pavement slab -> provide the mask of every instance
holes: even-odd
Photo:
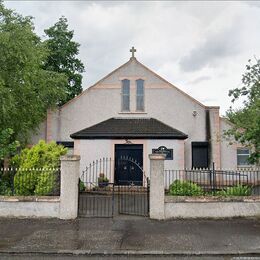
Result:
[[[12,219],[4,218],[0,219],[0,253],[24,253],[60,254],[89,255],[155,255],[178,255],[187,256],[191,255],[199,257],[201,255],[210,257],[216,255],[247,255],[260,256],[260,219],[237,219],[215,220],[177,220],[157,221],[139,217],[118,217],[116,218],[80,218],[72,221],[68,221],[55,219]]]

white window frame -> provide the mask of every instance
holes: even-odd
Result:
[[[237,167],[250,167],[250,163],[248,161],[247,164],[239,164],[239,157],[247,156],[247,159],[250,155],[250,149],[245,147],[238,147],[236,151],[237,157]],[[238,153],[239,149],[240,151],[242,150],[246,150],[249,152],[243,153]]]

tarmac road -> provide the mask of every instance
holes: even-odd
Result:
[[[137,256],[133,259],[144,258],[144,255],[151,254],[147,259],[155,259],[165,254],[171,254],[167,259],[234,259],[231,257],[243,254],[238,259],[243,260],[242,256],[248,256],[252,253],[251,258],[243,258],[246,259],[260,259],[260,220],[254,219],[203,220],[179,220],[155,221],[145,218],[117,217],[119,218],[83,218],[72,221],[66,221],[55,219],[0,219],[0,259],[35,259],[32,257],[40,256],[44,258],[34,258],[37,259],[83,259],[90,254],[95,254],[91,259],[100,259],[100,255],[105,254],[109,255],[114,254],[111,259],[127,259],[119,255],[131,254],[131,259],[135,255]],[[14,253],[32,254],[29,258],[25,255],[15,256]],[[197,258],[194,256],[200,254]],[[110,259],[108,256],[104,259]]]
[[[22,255],[24,256],[18,255],[1,255],[1,260],[29,260],[27,259],[34,260],[49,260],[47,259],[54,260],[81,260],[85,259],[96,260],[125,260],[129,259],[138,260],[144,259],[155,260],[159,258],[163,260],[200,260],[198,259],[205,260],[259,260],[260,258],[260,257],[252,256],[243,256],[245,257],[237,256],[188,256],[184,257],[180,256],[179,257],[173,256],[169,257],[161,256],[160,257],[156,256],[152,257],[153,256],[137,256],[139,257],[131,256],[126,257],[118,256],[112,256],[108,257],[100,256],[63,256],[52,256],[50,255],[46,256],[42,256]]]

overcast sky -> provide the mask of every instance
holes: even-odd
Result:
[[[210,2],[147,2],[97,2],[75,1],[5,1],[5,5],[24,15],[30,15],[34,17],[36,33],[41,36],[45,35],[43,30],[51,26],[63,15],[68,19],[70,29],[74,30],[75,40],[81,44],[79,57],[84,63],[86,72],[83,77],[83,89],[87,88],[116,68],[127,61],[130,57],[129,49],[133,46],[137,49],[136,57],[142,63],[178,87],[206,105],[221,105],[221,114],[225,113],[231,103],[228,94],[228,90],[241,85],[241,78],[248,60],[260,57],[260,2]]]

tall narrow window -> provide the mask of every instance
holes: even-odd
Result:
[[[122,99],[121,103],[122,101],[122,111],[130,111],[130,81],[126,79],[125,79],[123,80],[122,81],[122,89],[121,91]]]
[[[144,111],[144,80],[140,79],[136,80],[136,111]]]

